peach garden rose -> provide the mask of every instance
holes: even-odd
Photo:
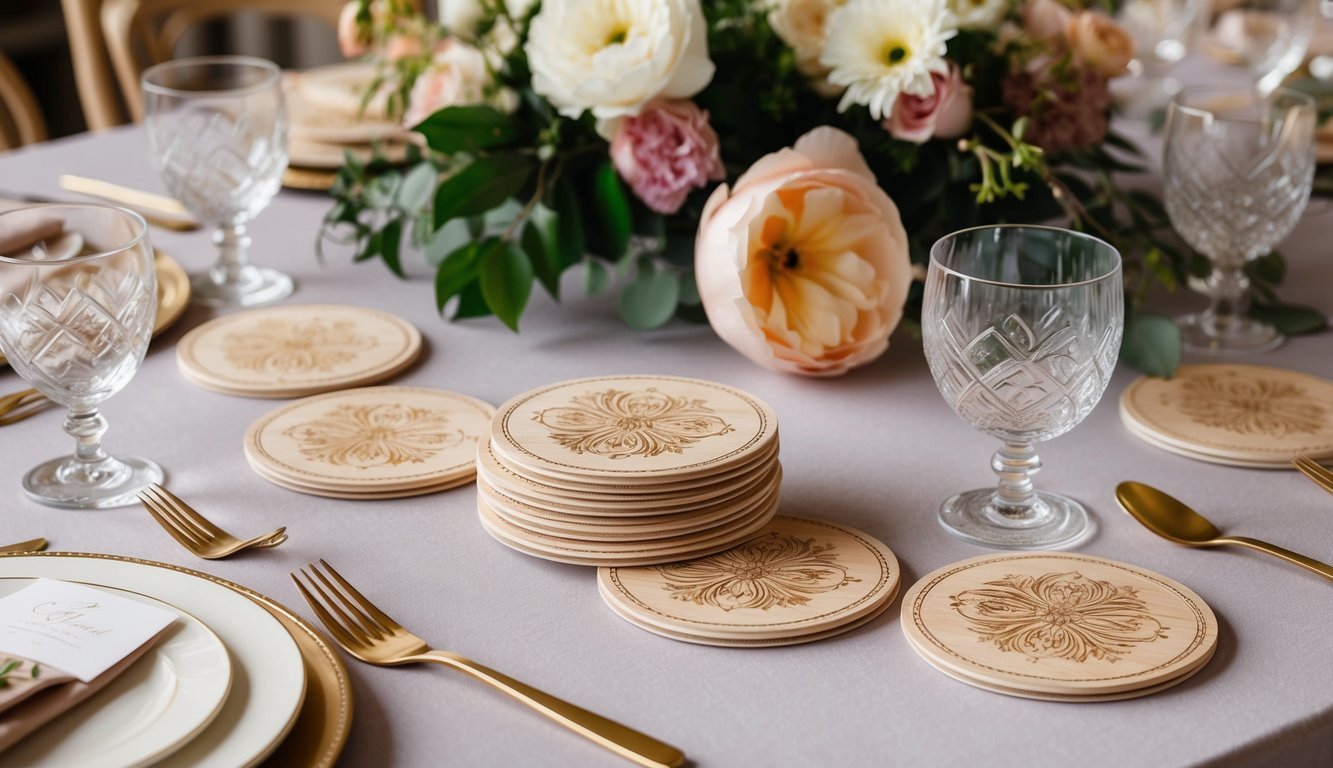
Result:
[[[889,335],[899,322],[912,278],[907,239],[895,204],[880,188],[851,136],[835,128],[819,127],[802,136],[794,146],[759,159],[732,187],[720,186],[707,202],[696,239],[696,280],[710,324],[723,340],[757,363],[777,370],[815,376],[835,376],[876,359],[887,348]]]

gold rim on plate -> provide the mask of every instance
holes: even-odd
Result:
[[[180,566],[132,557],[95,553],[65,552],[0,553],[0,558],[23,557],[70,557],[113,560],[174,571],[212,582],[247,597],[273,615],[292,635],[306,668],[307,688],[295,724],[283,741],[262,765],[274,768],[300,766],[311,768],[328,768],[334,764],[345,746],[352,723],[353,699],[346,666],[325,640],[309,623],[282,604],[256,591],[213,575]]]

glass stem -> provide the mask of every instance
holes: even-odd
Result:
[[[108,462],[112,461],[102,447],[101,439],[108,427],[108,423],[101,415],[98,409],[94,407],[84,411],[70,410],[63,425],[66,432],[76,439],[76,448],[73,456],[71,469],[86,477],[92,478],[102,471]]]
[[[992,467],[998,478],[998,486],[993,498],[993,508],[1005,517],[1020,521],[1037,515],[1036,508],[1040,502],[1031,479],[1034,474],[1041,469],[1042,464],[1031,443],[1007,443],[992,456]]]
[[[1248,308],[1250,282],[1243,269],[1243,262],[1216,265],[1206,281],[1211,301],[1210,307],[1204,312],[1203,319],[1204,328],[1209,333],[1216,336],[1225,336],[1235,327],[1244,321]]]
[[[243,224],[218,225],[213,234],[213,240],[219,251],[219,259],[210,271],[213,281],[219,285],[236,287],[244,284],[248,267],[248,251],[251,241]]]

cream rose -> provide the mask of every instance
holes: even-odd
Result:
[[[708,56],[705,18],[698,0],[545,0],[531,23],[526,47],[534,90],[554,104],[560,113],[573,119],[590,110],[601,122],[636,114],[654,98],[682,99],[691,97],[708,85],[715,68]]]
[[[731,188],[720,186],[707,202],[696,239],[696,279],[709,322],[722,339],[756,363],[781,371],[818,376],[835,376],[876,359],[887,348],[889,335],[899,322],[912,278],[906,234],[894,203],[880,188],[851,136],[834,128],[820,126],[798,140],[794,147],[760,158]]]
[[[1053,44],[1063,45],[1068,25],[1073,19],[1072,12],[1056,0],[1026,0],[1020,11],[1023,27],[1034,38]]]
[[[440,108],[488,103],[499,109],[509,111],[515,107],[515,96],[505,90],[488,98],[487,91],[491,84],[491,78],[484,55],[474,47],[454,38],[448,38],[439,45],[428,69],[418,77],[409,95],[407,110],[403,117],[403,124],[408,127],[416,126]]]
[[[962,29],[991,29],[996,28],[1009,8],[1011,0],[950,0],[949,5],[957,21],[958,27]]]
[[[808,75],[823,74],[827,71],[819,62],[826,40],[827,17],[847,0],[777,0],[769,11],[768,20],[773,29],[784,42],[793,49],[801,71]]]
[[[1136,51],[1136,46],[1133,39],[1124,28],[1100,11],[1082,11],[1068,21],[1065,34],[1076,57],[1107,78],[1114,78],[1126,73]]]

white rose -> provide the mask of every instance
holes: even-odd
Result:
[[[705,20],[698,0],[545,0],[531,24],[525,48],[533,75],[533,89],[554,104],[561,114],[576,119],[587,109],[602,122],[638,114],[642,107],[659,96],[674,99],[690,98],[710,82],[715,68],[708,56]]]
[[[807,75],[822,74],[827,71],[818,63],[823,52],[826,39],[826,25],[828,16],[846,0],[777,0],[768,15],[769,23],[781,39],[794,50],[800,70]]]
[[[445,107],[473,105],[487,103],[503,111],[512,111],[516,106],[516,96],[510,91],[503,89],[488,96],[488,91],[493,83],[483,54],[475,48],[455,38],[448,38],[437,50],[428,69],[418,77],[409,95],[408,106],[403,118],[404,125],[410,127],[418,124],[435,112]]]
[[[964,29],[991,29],[996,28],[1010,6],[1010,0],[950,0],[949,6],[956,19],[958,27]]]
[[[484,12],[484,7],[481,0],[439,0],[439,6],[438,10],[439,22],[447,28],[451,34],[469,39],[474,37],[477,25],[481,19]]]

